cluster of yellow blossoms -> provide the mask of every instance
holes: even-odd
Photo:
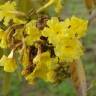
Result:
[[[15,2],[8,2],[1,6],[0,7],[0,22],[2,23],[0,26],[0,46],[2,49],[2,50],[7,48],[11,50],[9,55],[7,56],[4,54],[0,60],[0,66],[2,66],[4,67],[4,71],[9,72],[13,72],[20,66],[17,66],[16,57],[17,56],[13,56],[17,53],[19,53],[19,61],[22,65],[22,73],[29,82],[29,83],[33,83],[34,82],[39,78],[49,82],[56,82],[60,81],[69,76],[70,76],[69,67],[69,63],[77,59],[81,59],[80,58],[83,54],[83,47],[81,41],[80,43],[80,39],[84,36],[85,36],[88,22],[87,20],[83,20],[77,17],[73,16],[64,20],[60,20],[56,17],[51,17],[50,19],[46,17],[40,17],[38,21],[38,19],[29,21],[19,19],[14,13],[16,10],[16,6]],[[57,0],[59,5],[61,0]],[[51,3],[52,0],[50,0]],[[2,27],[3,25],[3,29]]]
[[[82,45],[80,41],[80,38],[84,36],[85,34],[85,32],[87,28],[87,21],[85,21],[73,16],[73,18],[72,16],[70,20],[69,18],[64,21],[59,22],[61,21],[57,20],[59,19],[55,17],[51,18],[51,20],[48,20],[47,25],[49,27],[45,27],[42,33],[44,34],[42,35],[48,37],[49,42],[53,44],[55,46],[55,50],[54,48],[56,55],[57,56],[62,60],[60,61],[67,60],[72,60],[80,58],[81,55],[83,54]],[[55,38],[52,37],[54,36]]]

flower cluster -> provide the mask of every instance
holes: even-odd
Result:
[[[4,55],[2,57],[0,60],[0,66],[2,66],[4,67],[4,71],[9,72],[13,72],[20,66],[17,66],[16,58],[15,54],[18,53],[20,58],[19,61],[22,65],[22,76],[23,74],[30,84],[36,82],[39,78],[49,82],[60,82],[64,79],[70,76],[69,66],[70,62],[80,58],[83,54],[83,48],[82,44],[80,40],[84,35],[85,37],[88,22],[87,20],[83,20],[77,17],[73,16],[64,20],[60,20],[56,17],[52,17],[50,18],[47,16],[42,16],[38,19],[27,20],[23,20],[19,19],[13,11],[16,11],[15,5],[16,6],[15,2],[8,2],[4,5],[0,6],[0,20],[2,23],[2,24],[0,27],[0,47],[3,49],[1,50],[6,49],[6,48],[11,50],[9,55],[8,56]],[[61,6],[60,3],[61,0],[57,0],[56,5]],[[2,25],[5,26],[6,27],[2,28]],[[16,21],[20,21],[21,22],[16,22]],[[55,4],[55,0],[53,0],[54,2]],[[51,3],[52,0],[50,0]],[[7,9],[5,8],[8,7]]]
[[[3,21],[5,26],[6,25],[7,26],[10,20],[13,20],[13,22],[19,24],[17,23],[21,23],[25,22],[16,17],[16,15],[14,15],[14,12],[16,12],[16,3],[14,2],[9,2],[9,1],[3,5],[0,6],[0,21],[4,20]]]
[[[75,59],[79,59],[80,57],[83,53],[83,49],[82,45],[80,41],[80,38],[84,36],[87,28],[87,21],[85,21],[76,17],[72,16],[69,20],[69,18],[64,21],[59,21],[57,17],[54,17],[50,19],[52,20],[48,20],[47,25],[48,26],[44,28],[43,33],[42,31],[43,36],[48,37],[49,42],[53,44],[55,48],[54,48],[56,55],[57,56],[62,60],[60,61],[68,60],[68,61],[70,60],[71,61]],[[56,38],[53,38],[54,37]]]

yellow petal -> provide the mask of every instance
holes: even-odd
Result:
[[[0,43],[0,47],[3,48],[7,48],[8,46],[7,39],[7,35],[4,31],[4,33],[1,39]]]
[[[26,26],[26,34],[28,34],[28,36],[26,36],[25,41],[27,45],[32,45],[34,41],[38,40],[40,37],[41,33],[38,29],[37,27],[36,29],[36,21],[34,20],[30,21]]]
[[[71,28],[70,29],[70,35],[73,34],[75,36],[77,36],[77,38],[81,38],[81,37],[85,36],[88,24],[88,20],[84,20],[80,18],[78,18],[74,16],[73,15],[70,21]],[[81,25],[82,25],[82,26],[81,27]]]
[[[13,72],[17,69],[17,65],[15,60],[12,55],[14,54],[11,52],[8,57],[4,55],[2,57],[0,61],[0,65],[3,66],[4,66],[4,71],[7,72]]]
[[[57,62],[55,62],[53,59],[52,62],[50,56],[49,52],[45,52],[43,53],[38,55],[34,58],[33,63],[37,65],[36,66],[32,73],[27,76],[26,79],[27,80],[31,83],[32,81],[34,83],[35,82],[37,78],[44,79],[42,80],[53,82],[54,80],[54,73],[53,75],[54,71],[53,73],[55,67],[56,67]],[[51,77],[48,76],[52,73]],[[55,63],[53,63],[54,61]]]
[[[21,20],[18,18],[17,18],[15,13],[16,9],[16,2],[12,1],[14,2],[7,1],[9,2],[7,2],[4,4],[0,6],[0,22],[4,17],[4,25],[6,25],[7,26],[10,20],[13,20],[14,23],[19,24],[25,24],[25,21]]]
[[[1,40],[4,34],[4,32],[1,28],[0,30],[0,40]]]

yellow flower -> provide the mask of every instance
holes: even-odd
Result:
[[[64,21],[59,21],[58,18],[54,17],[47,21],[47,26],[49,27],[45,27],[43,31],[42,30],[42,35],[46,37],[48,37],[49,42],[53,44],[55,50],[56,56],[60,58],[61,61],[69,61],[67,60],[71,61],[75,59],[79,59],[80,57],[81,55],[82,57],[83,51],[82,45],[79,40],[79,39],[84,36],[87,29],[87,25],[88,21],[87,20],[83,20],[79,18],[73,16],[70,20],[69,18]]]
[[[0,61],[0,66],[4,66],[4,71],[7,72],[13,72],[17,69],[17,65],[15,59],[13,57],[13,50],[12,50],[8,57],[4,55],[3,56]]]
[[[47,53],[44,53],[36,56],[36,58],[34,60],[34,64],[36,64],[36,67],[32,73],[28,76],[26,78],[29,82],[32,81],[33,81],[37,78],[40,78],[46,80],[47,76],[46,75],[48,71],[48,67],[47,67],[50,63],[50,59],[48,51]]]
[[[71,19],[66,19],[63,23],[65,30],[66,28],[67,35],[73,38],[78,38],[79,39],[84,36],[85,36],[87,28],[88,22],[87,20],[83,20],[74,16],[72,16]]]
[[[26,81],[27,79],[29,83],[34,83],[34,82],[37,78],[44,79],[42,80],[53,82],[53,77],[54,77],[52,74],[50,78],[49,76],[50,72],[54,72],[52,70],[56,67],[56,63],[58,62],[52,63],[51,60],[49,52],[45,52],[45,53],[40,54],[35,57],[33,61],[34,64],[36,64],[36,66],[32,73],[27,76],[26,79]],[[54,68],[53,66],[54,64]]]
[[[82,45],[79,40],[75,39],[67,38],[63,38],[65,39],[61,38],[63,39],[59,42],[58,43],[58,44],[55,49],[56,56],[58,56],[59,57],[61,61],[69,61],[70,62],[77,59],[81,59],[80,58],[83,54],[83,49]]]
[[[53,17],[49,20],[48,21],[47,23],[48,27],[45,27],[45,28],[42,33],[43,35],[49,37],[49,40],[53,41],[52,40],[54,41],[56,40],[53,40],[54,38],[52,38],[54,35],[55,38],[56,39],[59,39],[58,35],[59,36],[64,35],[66,37],[75,38],[79,39],[85,35],[86,33],[88,22],[89,21],[78,18],[74,16],[72,16],[71,19],[68,18],[63,21],[59,21],[57,17]]]
[[[48,0],[48,4],[47,2],[43,7],[39,8],[40,9],[36,11],[39,12],[43,10],[52,5],[54,5],[55,9],[55,10],[58,14],[62,8],[61,0]]]
[[[62,35],[61,34],[65,31],[63,31],[64,27],[63,29],[63,24],[59,22],[58,18],[56,17],[52,17],[50,21],[49,19],[47,23],[48,27],[45,27],[43,31],[42,30],[42,35],[46,37],[48,37],[50,43],[53,43],[53,45],[57,45],[56,44],[58,40],[59,39],[61,39],[57,37]]]
[[[4,4],[5,5],[0,5],[0,22],[3,18],[4,20],[4,24],[7,25],[8,25],[9,21],[12,20],[13,20],[13,22],[18,24],[19,23],[24,23],[22,20],[18,19],[14,13],[16,10],[16,3],[15,2],[11,2],[9,1]]]
[[[29,22],[26,26],[26,33],[24,33],[28,35],[25,39],[26,44],[28,45],[32,45],[34,42],[35,41],[39,39],[41,34],[41,33],[37,27],[36,29],[36,20],[33,20]]]

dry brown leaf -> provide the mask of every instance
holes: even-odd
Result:
[[[71,65],[70,63],[70,67],[72,80],[77,91],[77,96],[87,96],[87,89],[86,78],[84,69],[82,64],[80,60],[75,60]]]

